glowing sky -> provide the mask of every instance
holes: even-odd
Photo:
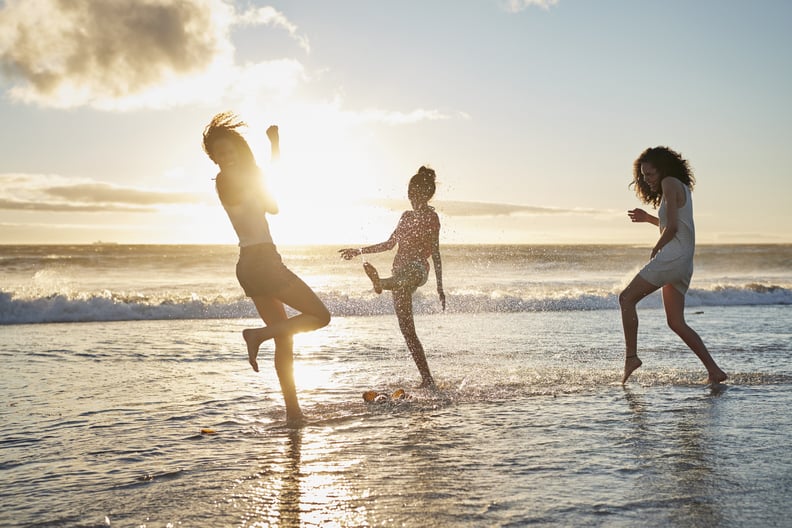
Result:
[[[53,0],[5,0],[0,9],[0,243],[89,243],[99,240],[129,243],[236,243],[212,187],[216,169],[200,150],[200,132],[215,112],[234,109],[250,124],[248,135],[278,197],[282,213],[270,221],[277,244],[378,242],[387,238],[406,202],[406,182],[422,163],[436,169],[440,185],[434,202],[443,219],[442,241],[449,243],[654,243],[658,232],[649,225],[631,225],[624,211],[639,205],[628,185],[634,158],[647,146],[669,145],[689,159],[698,179],[694,199],[699,242],[792,242],[792,171],[787,156],[792,140],[792,2],[711,0],[459,0],[345,1],[115,0],[68,2]],[[283,160],[276,170],[269,167],[264,129],[273,122],[281,128]]]

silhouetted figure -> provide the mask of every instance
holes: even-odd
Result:
[[[440,222],[437,213],[428,204],[436,189],[434,170],[422,166],[409,182],[408,196],[413,209],[403,213],[395,230],[387,241],[363,248],[349,248],[340,250],[343,259],[349,260],[361,254],[384,252],[398,246],[392,267],[392,277],[381,278],[373,265],[364,261],[363,266],[366,273],[372,282],[375,292],[380,293],[384,290],[392,290],[395,310],[401,331],[408,347],[422,377],[421,388],[429,387],[434,385],[423,347],[417,335],[413,315],[412,294],[428,280],[429,266],[428,260],[431,255],[435,272],[438,292],[443,310],[445,310],[445,296],[442,283],[442,266],[439,245]]]
[[[632,373],[643,364],[637,354],[638,320],[636,306],[638,302],[657,289],[662,288],[662,297],[668,325],[688,346],[698,357],[708,371],[707,383],[719,383],[727,379],[727,374],[718,367],[698,334],[687,325],[684,316],[685,295],[688,289],[692,275],[695,246],[695,234],[691,194],[695,181],[687,161],[676,152],[666,147],[647,148],[635,161],[632,185],[640,201],[658,207],[658,218],[641,209],[634,209],[627,212],[632,222],[646,222],[659,226],[660,236],[651,253],[651,258],[619,296],[626,348],[623,385]]]
[[[257,360],[260,344],[272,338],[275,344],[274,363],[284,397],[288,424],[294,426],[302,423],[302,415],[297,396],[293,373],[293,334],[318,329],[328,324],[331,316],[324,304],[307,285],[284,265],[271,237],[266,215],[278,213],[277,204],[268,191],[249,145],[237,129],[246,125],[233,114],[227,112],[216,115],[203,131],[203,146],[206,153],[221,169],[216,179],[216,189],[220,200],[239,238],[240,253],[236,268],[237,277],[246,295],[252,299],[258,312],[266,326],[242,331],[253,371],[259,372]],[[273,161],[279,157],[279,135],[277,125],[267,128]],[[298,315],[288,318],[284,304],[298,310]]]

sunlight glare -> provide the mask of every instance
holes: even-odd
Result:
[[[359,206],[379,191],[372,184],[372,176],[383,173],[377,162],[375,146],[350,124],[339,120],[339,114],[331,109],[314,106],[290,107],[283,117],[283,125],[279,125],[281,141],[281,160],[275,164],[261,163],[267,174],[268,184],[279,203],[280,213],[272,217],[273,234],[281,244],[311,244],[334,243],[341,238],[357,239],[359,235],[348,231],[367,222]],[[269,153],[257,154],[258,159],[269,160]]]

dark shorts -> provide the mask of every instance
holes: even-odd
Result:
[[[240,248],[239,259],[236,266],[236,275],[241,286],[248,297],[253,297],[274,294],[283,288],[300,279],[284,265],[281,257],[273,244],[257,244]]]
[[[392,285],[389,289],[404,289],[414,293],[418,288],[426,283],[428,279],[428,266],[424,263],[420,261],[413,261],[392,269],[392,278],[391,276]]]

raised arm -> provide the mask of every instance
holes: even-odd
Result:
[[[273,162],[278,161],[280,157],[279,140],[279,131],[277,125],[272,125],[265,131],[270,141],[271,147],[271,161]]]
[[[360,248],[347,248],[339,250],[343,259],[350,260],[353,258],[362,254],[366,254],[377,253],[389,250],[396,246],[396,239],[394,235],[392,235],[387,241],[373,245]]]
[[[271,147],[271,162],[273,163],[279,160],[280,155],[279,144],[279,135],[278,128],[275,124],[267,128],[266,133],[270,141]],[[267,213],[272,214],[277,214],[279,211],[279,207],[275,198],[270,191],[267,185],[263,185],[263,198]]]

